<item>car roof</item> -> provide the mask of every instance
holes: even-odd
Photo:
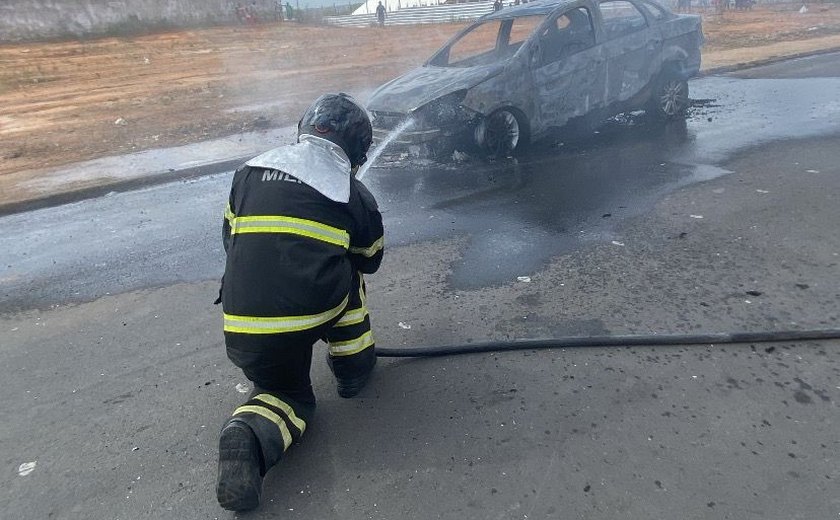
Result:
[[[518,5],[511,7],[507,7],[484,16],[479,20],[483,21],[497,19],[507,19],[517,17],[533,15],[543,15],[548,14],[559,8],[579,3],[579,0],[534,0],[527,3]],[[506,4],[505,0],[501,1]]]
[[[504,8],[481,17],[479,21],[499,19],[507,19],[524,16],[537,15],[545,15],[550,13],[559,8],[579,4],[581,0],[532,0],[530,2]],[[671,12],[663,4],[660,0],[653,0],[650,2],[663,9],[666,12]],[[503,4],[506,0],[502,0]]]

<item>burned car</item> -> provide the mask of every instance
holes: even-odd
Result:
[[[616,114],[641,108],[661,118],[680,118],[689,104],[688,79],[699,72],[703,39],[700,16],[676,14],[652,0],[538,0],[487,14],[455,35],[423,65],[377,88],[366,105],[372,115],[376,141],[419,146],[434,154],[445,154],[457,144],[474,146],[492,156],[506,156],[522,151],[529,143],[573,122],[583,122],[588,129]]]

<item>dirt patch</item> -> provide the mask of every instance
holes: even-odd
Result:
[[[807,13],[800,14],[801,3],[791,5],[787,4],[747,11],[728,11],[722,14],[704,14],[703,27],[707,39],[704,51],[710,53],[722,50],[740,48],[759,47],[779,42],[800,41],[840,33],[840,8],[832,4],[815,4],[810,6]]]
[[[4,108],[0,127],[0,175],[14,171],[43,168],[108,155],[198,141],[258,128],[292,123],[316,93],[333,90],[356,92],[369,89],[420,62],[452,33],[453,27],[414,27],[382,30],[326,28],[276,24],[249,28],[234,27],[168,33],[132,38],[41,44],[7,45],[0,47],[0,102]]]
[[[0,176],[15,172],[38,170],[108,155],[195,142],[261,128],[293,124],[316,93],[341,90],[362,95],[391,78],[421,63],[462,25],[454,24],[428,26],[371,28],[338,28],[279,23],[254,27],[227,27],[164,33],[140,37],[7,45],[0,46],[0,158]],[[796,53],[805,41],[828,45],[835,40],[818,40],[827,35],[840,34],[840,7],[814,4],[807,14],[798,14],[799,4],[743,12],[703,13],[707,42],[704,52],[704,68],[725,62],[727,53],[740,63],[758,60],[785,52],[786,46]]]

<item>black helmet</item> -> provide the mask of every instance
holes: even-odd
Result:
[[[347,155],[353,167],[362,165],[367,159],[366,154],[372,142],[372,126],[367,113],[351,96],[343,93],[322,95],[307,109],[298,124],[298,137],[303,134],[308,134],[327,139],[341,147]]]

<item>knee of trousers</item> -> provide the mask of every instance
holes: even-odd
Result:
[[[311,385],[310,373],[313,344],[329,329],[325,326],[318,329],[292,334],[254,335],[226,333],[225,338],[227,354],[230,360],[243,371],[247,378],[255,383],[257,387],[265,389],[273,393],[278,393],[300,402],[307,403],[315,400]]]

